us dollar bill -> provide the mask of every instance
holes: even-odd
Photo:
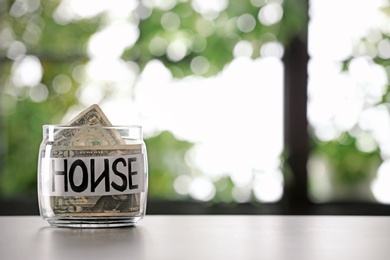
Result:
[[[133,214],[136,215],[140,212],[140,193],[134,194],[107,195],[101,196],[51,196],[51,207],[56,216],[91,217],[96,216],[128,216]],[[125,155],[140,154],[142,151],[142,145],[131,145],[131,149],[126,148],[122,145],[117,145],[115,146],[107,147],[101,149],[91,150],[84,150],[80,147],[67,148],[63,147],[55,147],[52,151],[52,158],[66,158],[89,157],[94,157],[98,156],[105,157],[110,156]]]
[[[50,157],[55,158],[64,158],[108,156],[112,156],[138,154],[142,153],[142,145],[131,145],[131,149],[124,147],[125,142],[121,137],[119,132],[114,129],[100,128],[107,126],[112,126],[110,122],[98,105],[92,105],[69,122],[66,126],[73,126],[76,128],[67,128],[57,131],[54,139]],[[50,202],[53,213],[57,216],[90,217],[107,216],[128,216],[140,214],[141,193],[135,194],[106,195],[102,196],[51,196]]]
[[[112,126],[112,125],[99,106],[94,104],[82,112],[69,122],[66,126],[70,126],[75,128],[68,128],[60,130],[55,134],[54,146],[87,146],[91,145],[95,146],[106,145],[125,144],[125,141],[121,138],[119,133],[114,129],[105,129],[99,128],[99,126],[104,127]]]

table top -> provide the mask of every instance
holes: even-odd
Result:
[[[14,216],[0,217],[0,259],[38,259],[42,260],[71,259],[95,259],[212,259],[364,259],[390,259],[390,217],[342,216],[234,216],[230,215],[222,216],[152,216],[147,216],[134,227],[98,229],[75,229],[50,227],[48,223],[37,216]]]

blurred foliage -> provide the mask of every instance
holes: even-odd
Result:
[[[232,197],[232,193],[235,186],[230,176],[222,176],[221,178],[217,180],[214,184],[216,188],[216,194],[213,200],[215,202],[219,202],[226,203],[230,204],[235,202],[234,201]]]
[[[186,153],[193,145],[189,142],[177,140],[175,138],[170,132],[164,131],[157,136],[149,138],[144,141],[148,150],[148,162],[150,175],[149,180],[149,195],[154,198],[160,199],[173,198],[177,197],[175,191],[174,193],[173,185],[175,178],[179,175],[191,175],[191,170],[185,162],[184,158]],[[172,163],[173,160],[176,163]]]
[[[5,131],[6,131],[8,139],[8,147],[11,148],[6,158],[7,160],[7,166],[1,176],[1,185],[2,191],[6,194],[21,193],[27,191],[32,192],[32,187],[36,188],[36,167],[38,155],[37,148],[39,147],[42,137],[42,129],[36,126],[40,126],[46,123],[47,117],[47,110],[50,109],[47,104],[36,104],[28,101],[19,103],[14,114],[12,114],[7,122]],[[34,114],[30,114],[33,109]]]
[[[332,177],[336,183],[349,186],[357,185],[365,181],[374,177],[379,166],[382,161],[379,149],[369,152],[365,152],[358,149],[356,143],[356,138],[347,133],[343,133],[341,137],[336,140],[332,140],[327,142],[316,141],[312,154],[319,155],[325,157],[333,173]]]
[[[0,67],[1,71],[0,86],[0,196],[11,196],[36,193],[36,174],[39,143],[42,139],[42,124],[57,124],[72,105],[78,105],[77,92],[80,84],[74,76],[75,68],[80,65],[86,65],[89,59],[85,49],[91,36],[102,28],[107,17],[103,13],[92,18],[76,20],[68,23],[59,23],[52,17],[61,0],[32,0],[30,1],[0,1]],[[253,49],[253,58],[259,57],[261,46],[269,41],[276,41],[286,45],[292,37],[303,36],[305,21],[306,4],[304,0],[286,1],[281,22],[270,25],[264,25],[258,22],[258,12],[266,5],[267,1],[237,1],[231,0],[226,8],[213,19],[204,17],[193,9],[190,1],[179,1],[171,10],[164,10],[158,7],[152,8],[150,16],[139,20],[140,36],[134,46],[126,49],[122,56],[123,59],[136,62],[142,70],[147,62],[154,59],[159,59],[170,69],[175,77],[181,77],[193,74],[190,63],[198,56],[206,57],[210,67],[201,76],[211,76],[216,74],[233,59],[233,49],[238,42],[244,40],[250,43]],[[197,175],[191,171],[185,160],[185,154],[193,145],[177,139],[170,133],[164,132],[145,141],[149,152],[150,180],[150,196],[158,198],[175,198],[176,194],[172,188],[173,180],[180,174]],[[16,62],[26,55],[36,56],[40,61],[43,71],[41,82],[49,92],[46,100],[35,102],[30,97],[31,86],[16,86],[12,80],[13,68]],[[151,43],[158,36],[168,44],[177,39],[185,41],[189,47],[183,59],[173,60],[168,57],[165,50],[159,53],[150,49]],[[217,191],[215,201],[232,201],[233,183],[229,177],[223,177],[214,184]],[[72,87],[65,93],[58,93],[53,86],[53,79],[59,75],[65,75],[71,79]],[[256,22],[254,27],[246,32],[240,31],[237,25],[238,20],[243,14],[252,16]],[[167,30],[162,26],[162,18],[167,15],[179,17],[180,22],[177,27]]]
[[[311,135],[312,140],[312,151],[311,156],[315,157],[318,155],[322,157],[328,166],[330,171],[328,176],[333,185],[332,189],[334,194],[330,194],[333,200],[352,200],[358,197],[364,199],[375,200],[372,195],[370,188],[371,183],[377,175],[377,171],[384,159],[381,155],[380,144],[376,141],[376,149],[369,152],[363,151],[357,146],[358,136],[350,135],[353,130],[342,132],[337,139],[325,142],[318,139],[313,132]],[[367,56],[375,63],[388,70],[390,64],[390,60],[381,58],[379,55],[370,53],[370,49],[367,47],[366,53],[361,53],[357,56]],[[372,107],[376,107],[384,104],[389,105],[390,97],[390,86],[388,83],[386,89],[381,101],[371,104],[365,104],[365,109]],[[348,73],[351,60],[356,59],[356,55],[352,55],[342,62],[341,72]],[[360,38],[359,44],[373,44],[373,41],[367,37]],[[354,125],[361,131],[361,134],[366,134],[372,136],[372,132],[368,131],[363,131],[358,125]],[[382,9],[384,15],[390,17],[389,7]],[[381,38],[385,40],[390,39],[390,35],[381,32]],[[374,44],[373,49],[378,48]],[[310,192],[314,194],[315,190]],[[367,194],[360,194],[365,192]]]
[[[8,196],[12,195],[31,194],[36,192],[36,175],[38,152],[39,145],[42,139],[42,125],[59,122],[69,107],[77,102],[75,95],[78,85],[73,79],[72,88],[66,93],[58,94],[52,87],[53,79],[60,74],[67,75],[72,79],[72,71],[75,66],[87,60],[84,54],[84,47],[89,37],[96,29],[98,25],[94,25],[92,29],[85,30],[90,27],[73,24],[66,26],[58,25],[53,19],[51,15],[58,2],[54,1],[42,1],[42,5],[31,12],[26,11],[24,15],[15,17],[11,15],[12,2],[8,1],[8,5],[1,15],[0,27],[4,37],[6,31],[11,37],[10,42],[3,40],[1,47],[1,64],[5,73],[1,76],[0,95],[0,116],[2,116],[2,124],[0,129],[6,151],[0,167],[0,194]],[[31,88],[15,86],[11,80],[13,61],[9,56],[10,43],[21,42],[26,48],[25,52],[21,51],[20,55],[36,55],[39,59],[44,72],[40,84],[46,85],[49,95],[45,101],[37,103],[28,98]],[[83,23],[91,23],[82,20]],[[34,28],[33,32],[29,31]]]
[[[312,149],[311,158],[320,158],[327,168],[327,179],[323,179],[324,182],[328,181],[331,182],[322,186],[324,187],[330,184],[331,191],[323,198],[319,198],[324,195],[319,193],[319,196],[314,199],[327,200],[354,200],[356,199],[373,201],[380,198],[374,196],[374,189],[372,184],[380,182],[386,186],[386,179],[379,180],[378,169],[381,165],[388,157],[384,143],[375,133],[377,125],[374,127],[366,127],[358,121],[350,130],[341,132],[334,140],[323,142],[316,137],[315,133],[311,133]],[[376,23],[371,29],[360,31],[366,35],[355,41],[357,39],[351,39],[351,54],[342,63],[340,74],[350,76],[350,65],[353,60],[360,58],[366,59],[369,64],[380,65],[387,76],[387,82],[384,86],[384,92],[381,92],[382,97],[374,101],[367,97],[361,97],[364,102],[362,109],[363,112],[373,109],[382,108],[390,112],[390,98],[389,71],[390,61],[386,56],[380,53],[379,46],[382,41],[387,42],[390,38],[389,30],[386,27]],[[383,20],[383,24],[387,24],[390,17],[390,9],[388,1],[384,1],[383,6],[378,9]],[[368,151],[358,145],[359,139],[363,136],[369,136],[372,142]],[[357,86],[368,92],[370,87],[375,88],[374,79],[372,78],[366,82],[362,82]],[[309,187],[312,196],[316,197],[313,187]],[[362,74],[370,75],[368,71],[361,71]],[[386,128],[387,120],[381,127]],[[371,36],[376,33],[377,38]],[[336,126],[336,132],[340,131]],[[328,106],[333,106],[330,102]],[[371,119],[370,117],[365,123]]]
[[[42,139],[42,124],[57,124],[72,105],[78,105],[77,94],[80,84],[75,75],[76,67],[87,65],[89,58],[85,51],[90,37],[104,27],[107,17],[103,13],[92,18],[76,20],[68,23],[59,23],[52,17],[61,0],[8,1],[0,1],[0,162],[0,195],[9,196],[36,193],[36,174],[39,143]],[[234,58],[233,48],[241,41],[249,42],[253,50],[251,59],[261,57],[261,47],[267,42],[278,42],[287,47],[293,37],[306,38],[307,14],[307,1],[301,0],[283,1],[283,16],[279,22],[269,25],[259,23],[258,14],[270,1],[257,0],[247,1],[237,1],[231,0],[225,9],[212,18],[195,11],[190,1],[179,1],[169,10],[155,7],[150,10],[150,15],[139,19],[140,36],[135,44],[125,50],[122,56],[123,60],[136,62],[141,71],[150,60],[157,59],[170,69],[174,77],[179,78],[194,74],[191,64],[199,56],[206,58],[209,66],[201,75],[206,77],[216,75]],[[151,197],[161,199],[189,199],[188,195],[178,195],[173,188],[174,179],[181,174],[195,177],[201,174],[190,167],[184,158],[194,144],[178,139],[169,132],[162,133],[145,140],[148,148],[150,179],[149,192]],[[379,149],[368,153],[360,151],[356,146],[356,139],[345,132],[340,139],[322,143],[313,136],[313,154],[319,154],[326,157],[334,172],[333,176],[336,182],[349,186],[362,182],[371,177],[381,162]],[[34,102],[30,97],[31,86],[16,86],[12,80],[13,67],[18,60],[26,55],[36,56],[40,61],[43,71],[41,82],[47,89],[48,97],[40,102]],[[235,186],[229,176],[223,176],[213,183],[216,189],[215,202],[232,202],[232,192]],[[167,53],[167,46],[177,40],[184,42],[187,48],[183,57],[177,60],[172,59]],[[66,75],[71,81],[71,89],[63,93],[58,93],[53,86],[53,80],[59,75]],[[255,24],[252,29],[240,30],[237,21],[245,16],[254,18]],[[390,60],[375,57],[374,61],[383,66],[390,66]],[[383,103],[390,101],[388,92],[383,98]],[[281,165],[285,173],[289,171],[287,165]],[[348,70],[348,59],[344,64],[343,70]],[[168,23],[164,25],[163,19],[168,19]],[[390,13],[388,8],[383,11]]]
[[[223,67],[233,59],[233,49],[239,41],[248,41],[251,45],[253,49],[252,59],[260,56],[260,49],[263,44],[272,41],[278,41],[285,45],[294,37],[305,37],[306,16],[305,13],[307,9],[305,1],[301,0],[294,1],[286,1],[284,12],[281,22],[270,25],[264,25],[258,22],[258,15],[259,11],[265,2],[259,7],[254,6],[250,1],[230,1],[226,9],[219,14],[214,20],[205,17],[193,10],[191,6],[191,1],[179,2],[170,10],[166,11],[157,8],[153,9],[152,14],[147,18],[141,21],[139,25],[141,33],[136,45],[132,48],[128,49],[123,55],[124,59],[129,59],[136,60],[142,69],[150,59],[159,59],[170,69],[175,77],[182,77],[194,74],[190,69],[192,59],[198,56],[202,56],[207,58],[209,63],[209,69],[202,76],[211,76],[216,74],[223,69]],[[151,52],[151,46],[156,39],[159,39],[159,44],[163,43],[167,45],[179,39],[185,42],[190,47],[184,58],[178,61],[170,59],[164,50]],[[243,31],[238,28],[237,21],[242,15],[250,15],[256,22],[253,30]],[[168,15],[178,18],[179,25],[169,30],[164,29],[162,21]]]
[[[71,106],[78,104],[77,95],[80,83],[75,76],[75,69],[88,63],[89,59],[86,50],[89,38],[103,27],[107,18],[103,13],[92,18],[76,20],[68,23],[59,23],[52,17],[61,0],[1,1],[0,6],[0,155],[0,195],[10,196],[36,193],[36,174],[39,143],[42,138],[42,124],[58,123]],[[122,56],[123,60],[136,62],[141,71],[150,60],[157,59],[170,69],[174,77],[179,78],[194,74],[191,64],[199,56],[206,58],[209,66],[201,75],[206,77],[216,75],[234,58],[233,50],[237,43],[244,41],[249,42],[253,50],[251,59],[261,57],[261,47],[267,42],[279,42],[286,47],[293,37],[306,38],[307,14],[307,1],[301,0],[283,1],[283,16],[279,22],[269,25],[259,23],[258,14],[270,1],[255,0],[249,1],[238,1],[230,0],[226,8],[211,18],[194,10],[191,1],[179,1],[169,10],[157,7],[151,8],[149,15],[140,19],[138,24],[140,35],[136,43],[125,50]],[[195,177],[200,174],[190,167],[184,158],[193,144],[178,139],[169,132],[162,132],[154,137],[145,140],[148,148],[150,177],[149,193],[151,197],[162,199],[189,199],[189,196],[179,196],[173,189],[174,180],[179,174]],[[334,172],[335,181],[347,186],[366,181],[381,163],[380,153],[378,149],[369,153],[362,152],[356,146],[356,139],[346,132],[340,139],[322,143],[313,136],[313,154],[321,154],[327,158]],[[48,90],[48,97],[40,102],[34,102],[30,97],[31,87],[15,85],[12,80],[13,67],[18,59],[26,54],[38,57],[43,70],[41,82]],[[216,189],[215,202],[232,202],[232,192],[235,185],[227,175],[213,182]],[[184,42],[187,48],[183,57],[176,61],[167,55],[167,46],[177,40]],[[66,75],[71,81],[72,85],[69,91],[58,93],[53,86],[53,80],[59,75]],[[245,16],[254,18],[255,24],[253,28],[241,31],[237,21]],[[383,66],[390,66],[390,60],[375,57],[374,61]],[[383,98],[383,102],[388,102],[389,98],[387,93]],[[344,69],[348,71],[348,61],[344,61]],[[283,169],[289,168],[282,164]],[[168,19],[168,23],[161,22]]]
[[[305,29],[307,26],[309,17],[307,13],[308,11],[307,0],[296,0],[294,1],[284,1],[284,11],[282,19],[280,25],[280,30],[278,40],[284,44],[285,46],[295,37],[299,38],[304,41],[307,40],[307,29]]]

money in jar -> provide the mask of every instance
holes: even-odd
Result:
[[[98,105],[93,105],[82,112],[66,125],[43,125],[43,138],[40,148],[38,162],[38,193],[40,212],[41,216],[53,226],[88,228],[129,226],[134,225],[145,216],[146,208],[148,181],[147,158],[146,146],[142,138],[142,126],[112,126]]]

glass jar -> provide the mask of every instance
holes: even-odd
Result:
[[[148,183],[147,154],[145,144],[143,140],[141,126],[73,126],[43,125],[43,140],[40,147],[38,163],[38,192],[40,212],[41,216],[54,226],[73,227],[107,227],[132,226],[144,217],[146,210]]]

